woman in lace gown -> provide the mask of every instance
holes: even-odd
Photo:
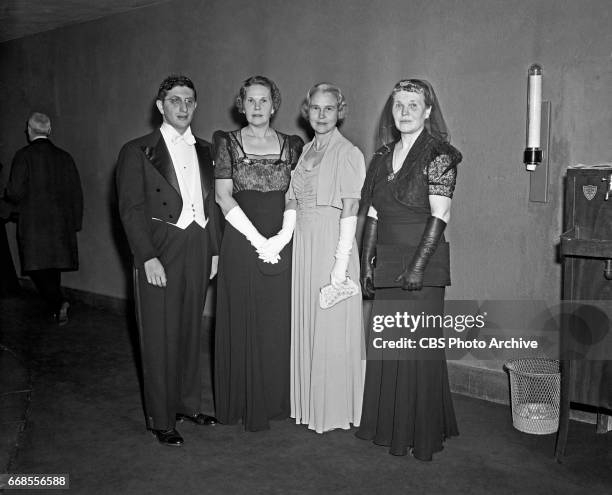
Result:
[[[297,221],[293,244],[293,261],[291,345],[291,415],[296,421],[319,433],[338,428],[349,429],[351,424],[358,425],[360,420],[365,363],[363,353],[362,303],[360,294],[349,298],[325,310],[319,307],[319,289],[330,283],[337,287],[345,281],[347,275],[356,282],[359,270],[358,255],[354,237],[360,192],[365,176],[365,166],[362,152],[340,134],[336,126],[346,113],[346,103],[341,91],[335,86],[323,83],[314,86],[309,92],[302,112],[315,132],[314,139],[305,146],[293,176],[288,195],[288,208],[297,208]]]
[[[445,284],[450,285],[448,252],[443,233],[450,216],[450,207],[456,180],[456,166],[461,160],[461,153],[450,145],[445,123],[433,89],[426,81],[411,79],[398,82],[389,98],[381,119],[380,138],[384,146],[376,152],[362,191],[362,208],[369,208],[363,238],[361,283],[364,295],[379,301],[405,301],[409,313],[443,314]],[[365,386],[363,412],[357,436],[388,447],[392,455],[407,455],[409,448],[416,459],[431,460],[433,453],[442,450],[444,439],[458,434],[443,350],[427,352],[417,349],[397,361],[384,356],[369,360]],[[407,266],[386,280],[380,275],[386,262],[384,246],[396,247],[406,256]],[[441,337],[442,328],[427,328],[427,337]],[[376,254],[376,269],[371,265]]]
[[[236,100],[237,109],[246,116],[247,126],[231,132],[214,132],[216,190],[217,200],[227,220],[219,260],[215,340],[215,400],[217,417],[224,425],[242,422],[246,430],[257,431],[269,428],[269,419],[286,419],[289,415],[289,383],[291,236],[281,235],[284,248],[274,255],[261,254],[267,239],[281,229],[285,204],[285,196],[293,169],[304,145],[300,137],[282,134],[270,127],[270,119],[280,106],[280,93],[274,82],[264,76],[254,76],[245,81]]]

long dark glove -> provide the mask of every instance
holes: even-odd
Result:
[[[406,270],[397,277],[396,282],[401,282],[403,290],[421,290],[423,286],[424,271],[431,257],[435,252],[447,224],[438,217],[430,216],[427,221],[421,240],[412,260]]]
[[[372,263],[376,248],[377,232],[377,220],[371,217],[367,217],[365,223],[363,235],[361,257],[361,269],[360,280],[363,294],[366,299],[374,299],[373,271],[373,263]]]

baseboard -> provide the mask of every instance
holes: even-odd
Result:
[[[509,404],[509,382],[507,374],[502,370],[494,370],[471,366],[458,361],[448,361],[448,369],[450,386],[452,392],[482,399],[501,404]]]
[[[477,367],[457,361],[448,361],[448,367],[449,379],[451,391],[458,394],[477,398],[500,404],[510,405],[509,377],[505,371]],[[572,403],[570,411],[570,419],[596,425],[601,432],[612,431],[612,418],[608,412],[603,413],[595,408],[579,404]]]

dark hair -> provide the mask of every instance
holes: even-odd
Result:
[[[157,100],[164,100],[168,92],[177,86],[184,86],[189,88],[193,90],[194,94],[194,97],[197,101],[197,94],[193,83],[191,79],[186,76],[178,74],[174,74],[165,78],[161,84],[160,84],[157,96]]]
[[[308,121],[308,114],[310,103],[312,98],[317,92],[328,93],[332,94],[336,98],[338,109],[338,123],[342,122],[346,117],[348,110],[348,106],[344,95],[339,87],[330,83],[322,82],[314,85],[307,93],[306,97],[302,103],[301,108],[301,115]]]
[[[248,87],[255,85],[260,85],[269,88],[272,100],[272,107],[275,112],[278,110],[281,104],[281,93],[274,81],[264,76],[257,75],[256,76],[252,76],[245,80],[240,88],[238,97],[236,95],[235,103],[236,107],[240,113],[244,113],[244,108],[243,104],[246,96],[246,91]]]

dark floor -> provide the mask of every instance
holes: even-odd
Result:
[[[180,449],[163,447],[145,430],[130,325],[130,317],[75,303],[68,326],[58,328],[41,312],[34,296],[0,300],[0,446],[0,472],[38,474],[69,473],[71,494],[316,494],[341,493],[435,494],[448,493],[485,494],[612,494],[612,434],[596,435],[593,426],[572,421],[566,456],[562,465],[553,459],[554,435],[538,436],[523,434],[513,429],[508,407],[462,396],[454,396],[461,436],[448,441],[445,449],[428,464],[409,457],[391,457],[384,448],[354,437],[353,431],[335,431],[321,436],[288,421],[274,423],[270,432],[245,433],[240,426],[199,427],[188,423],[179,427],[187,443]],[[209,386],[203,392],[204,412],[213,412]]]

